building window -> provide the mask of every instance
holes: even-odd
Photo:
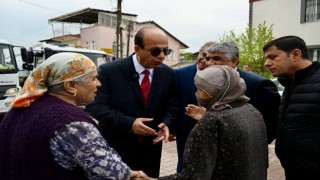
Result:
[[[320,61],[320,49],[314,49],[314,53],[312,59],[312,61]]]
[[[320,20],[320,0],[302,0],[305,1],[305,22],[311,22]]]
[[[111,17],[111,27],[116,29],[117,25],[117,17]]]
[[[99,12],[98,15],[98,24],[113,28],[116,28],[117,19],[116,15],[112,14],[104,13]]]
[[[173,49],[172,52],[164,58],[167,60],[173,60],[174,53]]]
[[[315,50],[317,51],[316,60],[320,61],[320,49]]]
[[[118,50],[117,45],[116,41],[113,41],[112,45],[113,53],[113,54],[117,56],[118,55],[117,48]]]
[[[320,48],[308,48],[308,52],[309,58],[311,61],[320,61]]]

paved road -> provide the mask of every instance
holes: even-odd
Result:
[[[163,146],[161,164],[160,172],[160,176],[168,175],[171,174],[175,173],[176,166],[177,160],[176,146],[175,142],[171,142],[169,143],[164,143]],[[267,180],[285,180],[285,178],[283,170],[278,159],[274,153],[274,143],[273,143],[269,145],[269,161],[268,176]]]

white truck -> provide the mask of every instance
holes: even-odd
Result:
[[[28,53],[33,55],[28,55],[33,59],[32,63],[33,62],[32,66],[35,68],[36,67],[48,58],[54,54],[62,52],[75,52],[80,53],[88,57],[93,60],[97,67],[104,63],[109,62],[115,60],[115,56],[110,54],[108,54],[103,51],[86,49],[82,48],[78,48],[65,46],[56,45],[52,44],[42,43],[43,44],[38,44],[32,47],[28,52]],[[25,80],[28,76],[30,72],[30,71],[23,68],[23,64],[24,64],[23,60],[18,58],[17,61],[19,72],[20,86],[22,87]]]
[[[17,64],[17,59],[22,60],[22,67],[28,71],[32,69],[32,62],[29,61],[29,55],[25,48],[20,46],[15,46],[11,45],[7,40],[0,39],[0,122],[5,113],[11,108],[10,104],[17,93],[21,88],[19,84],[19,70]]]
[[[65,46],[61,46],[43,43],[35,46],[33,46],[32,50],[34,53],[35,58],[34,59],[34,67],[36,67],[45,60],[52,55],[57,53],[64,52],[75,52],[80,53],[88,57],[93,60],[97,67],[104,63],[113,61],[115,58],[115,56],[108,54],[103,51],[86,49],[82,48],[78,48]]]
[[[44,43],[32,47],[32,52],[34,55],[34,62],[33,66],[36,67],[48,58],[54,54],[64,52],[74,52],[82,54],[90,58],[95,63],[98,68],[101,64],[110,62],[114,60],[115,60],[115,56],[110,54],[108,54],[103,51],[86,49],[82,48],[78,48],[65,46],[60,46]],[[28,75],[24,73],[20,73],[20,79],[24,79],[28,76],[22,77],[24,75]],[[80,108],[84,108],[84,106],[80,106]]]
[[[0,122],[7,111],[11,108],[10,104],[23,85],[24,82],[32,70],[49,57],[54,54],[62,52],[75,52],[80,53],[88,57],[93,60],[97,67],[104,63],[109,62],[115,60],[115,56],[106,53],[102,51],[85,49],[81,48],[67,47],[60,47],[56,45],[49,44],[43,43],[35,46],[28,51],[24,47],[11,45],[8,41],[0,39]]]

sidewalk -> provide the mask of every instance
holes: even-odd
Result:
[[[162,157],[161,160],[160,176],[162,176],[172,174],[176,172],[177,156],[176,150],[176,146],[175,142],[171,142],[167,143],[163,143]],[[283,170],[278,159],[274,153],[274,141],[273,143],[269,145],[269,161],[268,176],[267,180],[285,180],[285,178]]]

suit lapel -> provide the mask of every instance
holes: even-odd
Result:
[[[163,87],[161,85],[162,81],[161,80],[163,79],[159,77],[163,77],[162,70],[161,72],[162,67],[161,66],[157,68],[154,68],[154,73],[153,75],[150,89],[150,93],[148,99],[147,107],[149,107],[150,104],[154,104],[152,103],[151,102],[156,98],[158,97],[155,97],[155,92],[156,94],[157,88]]]
[[[128,83],[131,87],[134,92],[134,93],[141,102],[143,104],[142,94],[141,91],[139,81],[139,75],[137,75],[137,73],[134,67],[132,56],[131,56],[127,58],[120,61],[123,61],[121,71],[122,69],[122,73],[125,74]]]

